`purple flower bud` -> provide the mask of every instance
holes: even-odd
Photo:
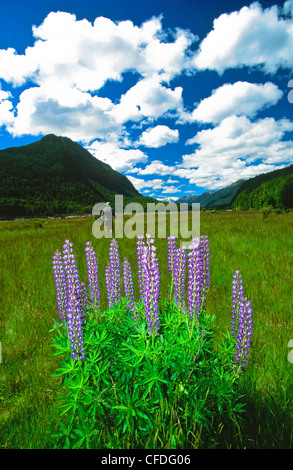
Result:
[[[57,303],[58,313],[63,323],[65,320],[67,306],[66,283],[66,278],[65,278],[63,262],[61,253],[57,250],[54,254],[53,259],[53,266],[54,278],[56,290],[56,299]]]
[[[112,304],[111,295],[111,289],[110,272],[110,268],[108,263],[105,268],[105,282],[107,295],[108,303],[108,307],[110,308]]]
[[[110,309],[113,306],[117,303],[121,301],[121,282],[120,263],[118,245],[117,241],[113,238],[111,241],[109,251],[109,263],[106,267],[106,271],[105,273],[106,277],[106,281],[108,300],[108,305]]]
[[[238,331],[238,325],[239,315],[240,303],[244,300],[242,283],[243,283],[241,275],[237,269],[233,277],[232,286],[232,300],[231,323],[231,332],[233,337],[235,338],[235,333],[237,329]]]
[[[202,296],[204,281],[204,273],[203,254],[202,245],[199,239],[195,239],[189,247],[191,251],[188,255],[188,285],[187,289],[188,295],[188,314],[190,318],[197,318],[202,304]]]
[[[174,262],[173,266],[174,278],[174,295],[176,303],[181,309],[185,313],[186,309],[185,302],[185,287],[186,267],[187,255],[185,245],[176,249],[173,254],[173,258]]]
[[[203,268],[204,272],[203,275],[204,279],[203,294],[204,296],[203,303],[205,306],[207,292],[210,285],[210,257],[209,240],[207,235],[204,235],[200,237],[203,253]]]
[[[79,297],[81,307],[82,315],[82,320],[84,320],[86,312],[87,312],[87,307],[88,303],[87,292],[86,286],[84,282],[81,282],[80,285],[80,299]]]
[[[239,271],[235,271],[232,283],[232,301],[231,324],[231,330],[233,338],[236,339],[235,349],[236,347],[235,357],[240,371],[242,367],[246,367],[246,363],[248,359],[249,351],[251,346],[251,342],[253,326],[251,303],[244,295],[243,282]]]
[[[188,314],[191,318],[193,317],[197,318],[201,308],[205,308],[207,292],[210,284],[210,274],[209,245],[208,236],[202,236],[199,238],[194,239],[189,247],[190,251],[188,255],[188,289],[187,287],[188,295]]]
[[[100,290],[99,286],[98,267],[96,256],[96,254],[93,249],[91,242],[87,242],[85,251],[86,251],[87,270],[88,276],[88,282],[90,293],[90,297],[92,305],[100,311]]]
[[[66,311],[67,323],[69,334],[70,347],[73,351],[71,355],[75,360],[83,360],[85,357],[82,326],[82,294],[80,282],[72,247],[72,243],[66,240],[63,249],[63,255],[64,269],[66,277],[67,308]]]
[[[137,275],[139,291],[140,295],[140,299],[143,300],[144,294],[144,280],[143,276],[144,274],[142,266],[142,262],[143,248],[145,246],[145,242],[144,241],[143,236],[139,235],[138,237],[137,235]]]
[[[145,314],[147,322],[148,331],[150,335],[155,336],[159,329],[159,307],[160,279],[159,266],[155,251],[156,248],[153,246],[154,240],[147,236],[147,241],[146,245],[142,244],[140,245],[139,256],[140,267],[142,271],[142,276],[140,280],[141,286],[142,297],[145,310]],[[143,286],[142,283],[142,278],[143,280]]]

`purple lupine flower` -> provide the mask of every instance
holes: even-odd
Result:
[[[239,371],[241,367],[246,367],[246,363],[248,359],[249,350],[251,345],[252,332],[253,326],[252,315],[253,311],[251,308],[251,303],[246,297],[243,302],[240,303],[239,315],[238,332],[236,340],[236,350],[235,354],[236,360],[239,365]]]
[[[110,308],[112,304],[111,295],[111,291],[110,274],[110,268],[108,263],[105,268],[105,280],[106,288],[108,303],[108,307]]]
[[[188,255],[188,285],[187,289],[188,295],[188,314],[190,318],[197,318],[202,304],[202,297],[204,282],[204,272],[203,253],[202,244],[200,239],[194,239],[189,247],[190,251]]]
[[[100,311],[100,291],[99,284],[98,269],[98,265],[96,257],[96,254],[93,249],[91,242],[87,242],[85,251],[86,251],[87,270],[88,276],[88,282],[90,293],[90,297],[92,305]]]
[[[62,321],[65,322],[66,310],[67,306],[66,285],[66,278],[65,278],[63,262],[61,253],[57,250],[54,254],[53,259],[53,266],[54,278],[56,290],[56,299],[57,303],[58,313]]]
[[[134,293],[133,282],[131,266],[130,262],[128,261],[126,257],[124,257],[123,268],[124,291],[124,294],[127,299],[127,308],[132,312],[130,313],[134,313],[135,309],[135,304]],[[136,315],[131,318],[136,318]]]
[[[66,240],[63,249],[63,253],[64,269],[66,277],[67,305],[66,318],[67,316],[67,324],[69,332],[69,339],[72,352],[71,357],[76,360],[83,360],[85,357],[82,326],[82,306],[81,302],[82,294],[78,271],[77,269],[72,247],[72,243]]]
[[[174,260],[176,249],[176,240],[175,236],[170,236],[167,238],[167,242],[168,248],[167,247],[168,253],[168,271],[171,276],[174,276]]]
[[[240,307],[240,303],[244,301],[244,293],[242,276],[238,270],[236,270],[233,276],[232,287],[232,300],[231,323],[231,332],[234,339],[235,337],[236,332],[238,329],[239,311]]]
[[[153,246],[154,241],[147,233],[147,245],[142,247],[142,257],[141,257],[143,276],[143,290],[144,288],[143,297],[143,304],[144,304],[148,330],[150,335],[155,336],[159,329],[159,305],[158,305],[160,286],[160,276],[158,262],[155,251],[157,247]]]
[[[232,297],[231,329],[233,338],[236,339],[236,343],[235,348],[236,348],[235,357],[239,370],[246,365],[251,344],[253,326],[251,302],[244,296],[243,282],[239,271],[235,271],[233,278]]]
[[[201,308],[205,306],[207,293],[210,283],[210,272],[209,241],[207,235],[203,235],[199,238],[195,238],[192,242],[189,248],[191,250],[188,256],[189,257],[188,270],[188,306],[189,316],[192,317],[195,315],[196,319]]]
[[[142,235],[138,235],[137,238],[137,275],[140,298],[142,300],[143,300],[144,294],[144,281],[143,277],[144,273],[143,274],[142,262],[143,248],[145,245],[144,238]]]
[[[108,285],[107,294],[108,292],[108,304],[109,308],[113,306],[121,300],[121,282],[120,263],[118,246],[117,242],[115,238],[111,240],[109,251],[109,263],[106,269],[106,282]]]
[[[205,306],[207,292],[210,285],[210,255],[209,240],[207,235],[204,235],[200,237],[202,245],[203,250],[203,254],[204,274],[204,285],[203,289],[204,293],[204,298],[203,302]]]
[[[183,247],[176,248],[174,255],[174,294],[177,305],[181,307],[182,310],[185,314],[185,287],[186,267],[187,255],[185,246],[181,246]]]
[[[88,302],[86,285],[85,282],[81,282],[80,285],[80,302],[82,314],[82,320],[84,320],[87,309]]]

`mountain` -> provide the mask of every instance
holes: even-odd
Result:
[[[201,207],[210,208],[225,208],[230,207],[231,202],[234,196],[244,183],[245,180],[239,180],[226,187],[220,190],[212,191],[207,191],[200,195],[189,195],[181,198],[176,201],[178,203],[186,203],[190,204],[195,203],[200,203]]]
[[[109,201],[112,205],[115,194],[120,194],[128,198],[142,197],[127,177],[114,170],[107,164],[99,160],[77,143],[66,137],[49,134],[38,141],[24,146],[8,148],[0,151],[0,217],[8,217],[38,215],[51,215],[79,213],[91,213],[93,205],[99,202]]]
[[[162,202],[167,204],[170,203],[177,202],[177,199],[179,198],[172,196],[171,197],[167,197],[161,198],[157,201],[160,202]]]
[[[231,203],[232,208],[244,210],[253,209],[259,209],[270,206],[275,208],[284,206],[289,208],[293,208],[293,165],[287,167],[267,173],[259,175],[244,182],[235,195]]]

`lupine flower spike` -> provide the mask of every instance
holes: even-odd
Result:
[[[202,245],[203,257],[203,283],[204,281],[203,290],[203,304],[205,307],[207,292],[208,291],[210,284],[210,257],[209,240],[207,235],[204,235],[200,237]]]
[[[53,266],[54,278],[56,290],[56,299],[57,303],[58,313],[63,323],[66,319],[67,300],[66,285],[66,278],[65,278],[63,262],[62,258],[62,254],[58,250],[54,253],[53,260]]]
[[[143,277],[144,275],[143,271],[142,262],[143,247],[145,246],[144,237],[140,235],[138,236],[137,237],[137,275],[140,298],[142,301],[144,297],[144,281]]]
[[[235,337],[236,331],[238,331],[239,311],[240,307],[240,303],[244,301],[244,297],[243,282],[242,277],[238,270],[236,270],[234,276],[233,275],[232,288],[232,300],[231,323],[231,332],[234,339]]]
[[[109,308],[113,306],[121,300],[121,280],[120,263],[118,245],[116,239],[112,239],[110,244],[109,255],[109,263],[106,267],[106,273],[105,271],[106,279],[106,283],[108,299],[108,304]]]
[[[204,280],[203,260],[203,256],[202,245],[199,239],[194,239],[190,247],[190,252],[188,255],[188,285],[187,289],[188,295],[188,316],[191,318],[197,318],[202,304],[203,278]]]
[[[72,350],[71,356],[76,360],[83,360],[85,357],[82,326],[82,319],[81,288],[75,258],[73,253],[72,244],[66,239],[63,249],[64,270],[66,276],[67,306],[66,314],[69,333],[70,346]]]
[[[140,279],[140,291],[143,292],[143,301],[147,323],[148,331],[151,336],[155,336],[159,329],[159,305],[158,305],[160,286],[160,278],[158,262],[155,251],[156,247],[153,245],[154,241],[147,233],[147,242],[145,246],[142,246],[142,253],[139,257],[138,261],[142,271],[142,276]],[[143,284],[141,283],[143,278]]]
[[[185,313],[186,306],[185,305],[185,287],[186,267],[187,255],[185,245],[176,249],[173,257],[174,261],[174,295],[176,303],[183,313]]]
[[[108,303],[108,307],[111,308],[112,304],[111,286],[110,277],[110,268],[108,263],[105,268],[105,282],[107,295]]]
[[[93,249],[91,242],[87,242],[85,251],[86,251],[87,270],[88,278],[88,282],[90,294],[90,299],[92,304],[96,309],[100,310],[100,292],[98,272],[98,265],[96,257],[96,254]]]
[[[188,265],[188,313],[189,317],[193,317],[197,318],[201,309],[205,307],[207,293],[210,283],[210,270],[209,245],[208,236],[202,236],[193,240],[189,248],[191,250],[187,257],[189,258]]]
[[[251,303],[246,297],[241,306],[239,313],[239,326],[236,343],[236,352],[235,354],[236,360],[239,364],[240,368],[246,367],[246,363],[248,359],[249,352],[251,345],[252,332],[253,326],[252,315],[253,311],[251,307]]]
[[[244,367],[246,367],[246,363],[248,359],[249,351],[251,346],[251,342],[253,325],[251,303],[244,295],[243,283],[240,272],[236,270],[233,277],[232,298],[231,330],[234,339],[236,339],[236,348],[235,357],[239,372]]]
[[[87,291],[86,287],[85,282],[81,282],[80,285],[80,300],[82,315],[82,320],[84,320],[87,310],[88,300],[87,295]]]

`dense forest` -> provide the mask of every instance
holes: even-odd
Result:
[[[131,198],[142,197],[129,180],[125,176],[114,170],[107,164],[94,157],[80,145],[65,137],[60,137],[50,134],[36,142],[25,146],[9,148],[0,151],[0,217],[10,218],[22,216],[47,216],[65,214],[90,214],[95,203],[109,201],[112,205],[115,194],[121,194],[126,197]]]
[[[92,156],[87,150],[67,137],[59,137],[51,134],[44,137],[38,141],[28,145],[0,150],[0,217],[4,218],[50,216],[77,214],[91,214],[93,206],[97,203],[109,201],[113,208],[116,193],[124,196],[124,206],[130,202],[138,202],[146,209],[148,202],[159,202],[154,199],[142,196],[135,188],[126,176],[114,170],[107,164]],[[257,176],[248,180],[240,180],[227,187],[217,191],[208,191],[199,196],[191,195],[181,198],[175,202],[200,203],[202,208],[224,209],[231,208],[241,210],[284,207],[293,208],[293,165],[285,168]]]
[[[267,207],[277,208],[282,207],[293,208],[293,165],[285,168],[264,174],[259,175],[244,182],[232,200],[231,207],[238,210],[259,209]]]

